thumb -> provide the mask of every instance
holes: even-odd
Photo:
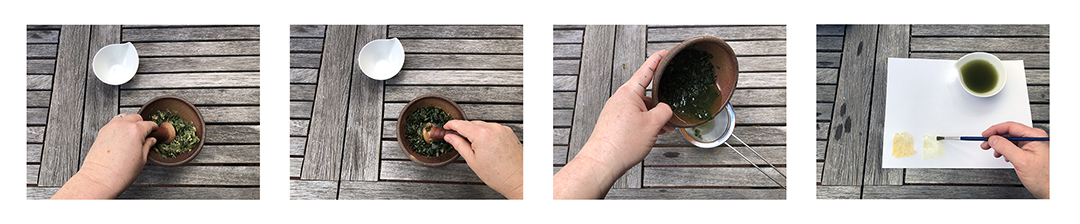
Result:
[[[468,162],[473,160],[475,154],[472,147],[470,143],[460,136],[456,134],[447,134],[444,136],[444,140],[451,144],[460,155]]]
[[[156,138],[151,137],[147,137],[144,141],[142,147],[142,151],[141,151],[144,157],[148,154],[149,149],[155,144],[156,144]]]
[[[649,127],[655,127],[662,128],[671,118],[673,113],[670,106],[666,103],[661,102],[657,104],[658,105],[647,112],[646,111]]]
[[[1001,136],[997,135],[992,135],[988,140],[989,146],[992,148],[998,153],[1008,158],[1018,158],[1013,155],[1019,155],[1023,150],[1015,145],[1010,141]]]

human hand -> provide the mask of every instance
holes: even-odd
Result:
[[[1003,137],[1049,137],[1045,131],[1014,122],[1004,122],[990,127],[983,132],[981,136],[990,138],[981,144],[981,148],[985,150],[993,148],[995,158],[1005,157],[1005,161],[1014,164],[1014,169],[1024,186],[1037,198],[1049,199],[1049,141],[1022,141],[1014,142],[1008,141]]]
[[[444,135],[444,140],[450,143],[466,161],[470,167],[485,184],[509,199],[523,199],[523,155],[521,143],[511,128],[495,123],[490,123],[477,120],[472,121],[452,120],[442,126],[446,129],[455,131],[469,139],[468,142],[460,136],[453,134]]]
[[[666,124],[673,114],[670,106],[661,102],[652,108],[648,108],[654,103],[651,98],[645,96],[645,89],[652,81],[654,72],[659,62],[666,54],[666,49],[652,54],[627,82],[622,85],[606,102],[588,141],[581,150],[555,177],[555,198],[601,198],[615,181],[629,169],[645,158],[657,140],[657,136],[673,130],[675,128]]]
[[[139,114],[120,114],[99,130],[98,134],[79,171],[54,195],[53,199],[88,199],[115,198],[127,188],[136,178],[145,164],[150,147],[156,143],[156,139],[147,137],[148,134],[157,129],[158,125],[151,121],[144,121]]]

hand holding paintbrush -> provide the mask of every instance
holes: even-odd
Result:
[[[982,136],[988,139],[980,145],[985,150],[993,148],[995,158],[1005,157],[1005,161],[1013,164],[1018,177],[1026,188],[1037,198],[1049,198],[1049,149],[1048,134],[1042,129],[1034,128],[1015,122],[1004,122],[990,127],[983,132]],[[1044,140],[1019,141],[1015,142],[1009,140],[1006,136],[1012,137],[1047,138]]]

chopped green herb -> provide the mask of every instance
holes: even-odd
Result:
[[[453,118],[442,109],[435,107],[423,107],[417,109],[411,114],[407,116],[405,129],[406,139],[411,149],[421,156],[430,157],[438,157],[454,149],[453,146],[447,142],[442,140],[434,140],[429,143],[422,137],[422,132],[429,129],[425,124],[430,123],[440,127]]]
[[[164,111],[159,111],[155,114],[150,116],[150,120],[160,125],[162,122],[168,122],[172,124],[175,130],[175,136],[172,143],[166,144],[159,142],[150,149],[159,153],[164,158],[173,158],[180,154],[190,151],[200,140],[196,134],[196,128],[193,122],[183,120],[179,116],[168,110]]]
[[[691,118],[703,120],[711,120],[713,115],[710,109],[714,101],[720,94],[715,88],[716,78],[713,68],[718,66],[714,66],[709,60],[714,56],[706,52],[693,49],[685,49],[669,62],[660,81],[660,86],[663,90],[662,95],[662,101],[669,104],[675,113]]]

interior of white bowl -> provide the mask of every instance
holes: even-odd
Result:
[[[368,76],[377,80],[385,80],[391,78],[397,74],[403,66],[404,60],[404,53],[403,46],[396,39],[391,39],[377,40],[370,42],[363,47],[357,58],[361,70]]]
[[[93,69],[96,76],[104,83],[112,85],[120,85],[125,83],[131,79],[135,74],[139,65],[139,58],[135,47],[130,43],[114,44],[101,48],[95,55],[93,61]]]

